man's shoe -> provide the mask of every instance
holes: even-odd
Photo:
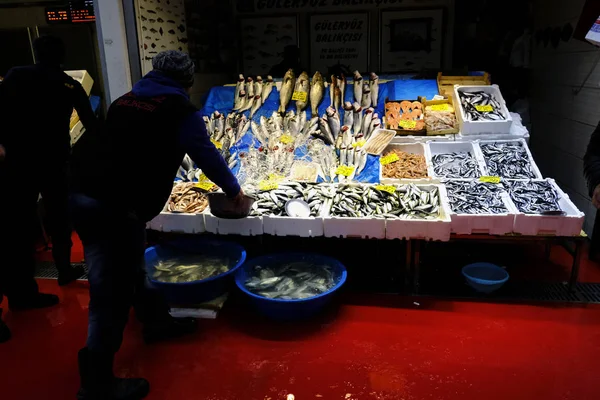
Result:
[[[73,268],[69,266],[70,267],[59,270],[58,283],[59,286],[64,286],[69,284],[73,282],[82,277],[85,273],[85,269],[81,266],[77,266]]]
[[[193,318],[174,318],[169,316],[166,320],[155,323],[148,323],[144,324],[143,335],[145,342],[149,344],[155,342],[168,340],[181,337],[195,332],[197,328],[197,321]]]
[[[140,400],[144,398],[148,395],[150,387],[148,381],[142,378],[134,378],[128,379],[116,378],[113,373],[113,368],[114,354],[95,352],[85,348],[79,351],[78,357],[81,382],[81,387],[77,395],[78,400]]]
[[[59,302],[58,296],[52,294],[38,293],[37,294],[28,298],[16,300],[9,299],[9,306],[11,310],[17,311],[33,309],[37,309],[49,307],[57,305]]]
[[[11,337],[11,333],[7,325],[0,319],[0,343],[2,343],[8,341]],[[1,309],[0,311],[0,317],[1,315]]]

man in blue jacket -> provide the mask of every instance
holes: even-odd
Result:
[[[73,161],[72,198],[74,225],[84,245],[86,262],[89,267],[90,299],[87,347],[78,352],[82,387],[78,395],[79,399],[141,399],[149,392],[149,383],[143,379],[118,379],[113,374],[112,366],[115,352],[119,349],[130,308],[133,304],[137,316],[144,324],[144,335],[147,340],[164,339],[189,331],[189,326],[170,317],[167,306],[159,295],[146,287],[146,277],[144,271],[145,223],[160,213],[170,194],[175,175],[186,152],[211,180],[221,187],[225,193],[239,203],[243,194],[237,181],[218,151],[210,141],[201,115],[191,103],[187,91],[193,85],[194,65],[188,55],[173,50],[159,53],[153,60],[153,70],[134,86],[133,90],[115,101],[109,109],[106,122],[89,154],[81,154]]]

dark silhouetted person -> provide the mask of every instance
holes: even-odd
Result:
[[[149,383],[143,379],[119,379],[113,375],[113,359],[121,344],[131,305],[144,325],[144,336],[147,341],[171,338],[193,331],[196,321],[189,319],[178,320],[170,316],[169,309],[162,296],[148,286],[144,268],[145,228],[147,222],[159,214],[169,197],[178,168],[186,152],[211,180],[217,184],[229,196],[239,201],[243,194],[237,181],[219,152],[211,142],[201,115],[189,100],[188,89],[193,85],[194,65],[188,54],[175,51],[165,51],[153,58],[153,70],[137,83],[130,92],[113,102],[109,109],[105,126],[97,133],[97,144],[73,164],[73,193],[71,198],[74,224],[84,246],[86,262],[89,268],[90,300],[87,346],[78,353],[82,386],[79,399],[140,399],[149,392]],[[134,182],[126,177],[132,166],[143,167]]]
[[[67,284],[83,275],[83,268],[71,268],[70,260],[71,242],[71,229],[68,216],[68,165],[70,153],[70,119],[74,107],[88,132],[95,129],[96,121],[88,97],[80,84],[64,73],[61,67],[65,54],[64,45],[60,39],[49,36],[42,36],[33,42],[37,65],[12,68],[0,85],[0,144],[3,148],[3,159],[0,163],[0,287],[0,296],[7,295],[11,310],[47,307],[58,303],[58,296],[39,293],[34,277],[35,264],[34,259],[36,235],[38,231],[37,204],[40,193],[48,216],[49,233],[52,239],[52,253],[59,272],[59,285]]]
[[[300,57],[299,48],[294,45],[289,45],[284,48],[284,58],[282,62],[272,67],[269,73],[272,76],[278,78],[282,78],[290,67],[294,72],[297,77],[302,71],[302,68],[300,64]]]

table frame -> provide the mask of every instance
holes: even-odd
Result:
[[[545,255],[547,260],[550,256],[550,251],[553,244],[561,244],[573,258],[568,286],[571,292],[577,283],[582,255],[584,249],[583,245],[588,237],[582,230],[580,236],[568,237],[538,236],[527,236],[515,234],[500,235],[476,234],[465,235],[455,234],[451,235],[449,242],[458,241],[470,241],[482,243],[514,244],[521,243],[543,243],[545,246]],[[407,254],[411,254],[406,258],[411,261],[406,265],[406,280],[412,288],[412,294],[419,294],[419,280],[421,264],[421,252],[428,242],[424,240],[412,240],[407,242]]]

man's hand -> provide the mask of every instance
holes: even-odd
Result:
[[[240,207],[242,205],[244,198],[245,195],[242,189],[240,189],[239,193],[233,198],[234,204],[235,202],[236,207]]]
[[[594,206],[598,209],[600,209],[600,184],[595,187],[592,197],[592,202]]]
[[[6,155],[6,151],[4,147],[0,143],[0,162],[4,160]]]

